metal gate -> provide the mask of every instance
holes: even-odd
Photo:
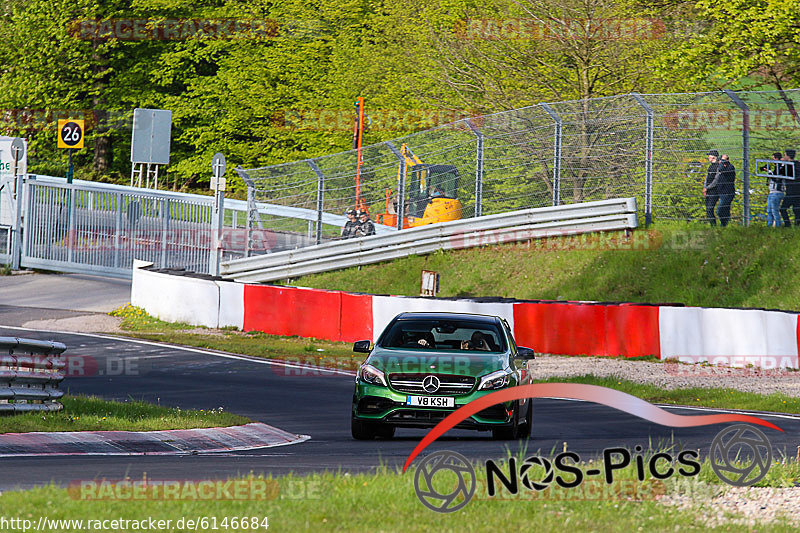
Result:
[[[211,216],[213,199],[209,197],[77,181],[69,184],[62,179],[30,175],[25,182],[23,197],[24,205],[21,266],[61,271],[130,277],[133,259],[148,261],[159,267],[183,268],[198,272],[208,272],[211,244]]]

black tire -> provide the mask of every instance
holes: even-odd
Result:
[[[532,400],[529,399],[524,422],[520,423],[519,403],[517,406],[512,426],[493,429],[492,434],[494,440],[510,440],[525,439],[530,436],[532,424]]]
[[[515,438],[515,427],[504,427],[492,429],[492,438],[495,440],[511,440]]]
[[[394,436],[396,427],[385,424],[377,424],[377,437],[381,439],[390,439]]]
[[[533,420],[532,399],[528,398],[528,406],[526,410],[525,422],[518,425],[518,429],[516,439],[523,439],[530,438]]]
[[[393,426],[378,423],[361,421],[351,417],[351,434],[354,439],[359,440],[371,440],[376,438],[389,439],[393,437],[395,430]]]

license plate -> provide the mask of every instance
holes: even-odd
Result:
[[[419,396],[407,396],[407,405],[425,407],[447,407],[451,408],[455,406],[453,397],[441,397]]]

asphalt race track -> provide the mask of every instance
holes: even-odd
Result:
[[[253,358],[222,355],[203,350],[167,346],[96,335],[43,332],[0,326],[0,335],[55,340],[66,343],[68,352],[96,359],[98,371],[87,377],[68,377],[61,386],[71,393],[97,395],[122,401],[129,397],[183,408],[208,409],[220,407],[291,432],[310,435],[312,439],[301,444],[241,453],[163,457],[147,456],[120,457],[80,456],[3,458],[0,490],[31,487],[52,481],[63,486],[74,480],[130,477],[141,478],[144,473],[156,479],[220,478],[238,474],[303,472],[327,470],[365,470],[380,464],[401,465],[425,432],[421,430],[399,430],[393,441],[355,441],[350,437],[349,414],[353,385],[351,376],[303,371]],[[527,452],[561,450],[565,444],[586,460],[608,447],[665,446],[672,444],[678,449],[700,449],[704,455],[721,425],[682,429],[659,426],[604,406],[568,400],[540,399],[534,402],[534,438],[529,442],[492,441],[487,433],[454,430],[451,437],[436,441],[423,454],[447,448],[473,458],[498,458],[525,447]],[[800,442],[800,417],[778,416],[764,417],[786,430],[784,434],[765,429],[776,453],[794,454]],[[699,410],[673,409],[678,414],[700,414]]]

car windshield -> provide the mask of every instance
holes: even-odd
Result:
[[[397,320],[383,335],[379,342],[379,346],[386,348],[396,348],[422,350],[449,351],[491,352],[504,352],[506,348],[506,342],[498,325],[481,321],[455,320],[434,320],[416,319],[414,320]]]

